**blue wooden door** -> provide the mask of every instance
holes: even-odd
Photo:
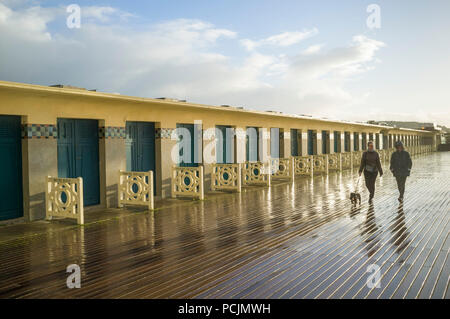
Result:
[[[280,129],[278,128],[271,128],[270,131],[270,150],[271,158],[279,158],[280,156]]]
[[[153,183],[155,193],[156,195],[156,171],[155,124],[152,122],[126,122],[126,143],[127,171],[146,172],[150,170],[153,171],[154,176]]]
[[[328,132],[326,131],[322,131],[322,154],[327,154],[328,152],[327,147],[328,139],[329,135],[328,137]]]
[[[291,155],[294,156],[299,156],[298,138],[298,130],[296,129],[291,129],[290,133],[291,135]]]
[[[344,147],[345,152],[350,152],[350,134],[349,132],[345,132]]]
[[[155,125],[151,122],[126,122],[126,133],[127,139],[126,143],[127,153],[127,171],[138,171],[142,172],[152,170],[155,174]]]
[[[338,131],[334,131],[334,152],[336,153],[340,152],[339,148],[340,140],[340,135]]]
[[[58,119],[58,176],[62,178],[74,178],[83,177],[84,199],[84,206],[100,204],[100,200],[99,189],[100,189],[99,180],[99,170],[98,121],[92,120]]]
[[[234,163],[234,142],[232,129],[233,130],[231,126],[225,126],[217,125],[216,128],[216,157],[217,163],[225,163],[229,164]]]
[[[196,135],[194,134],[195,128],[194,124],[182,124],[178,123],[176,128],[186,129],[182,131],[189,132],[190,137],[186,136],[179,135],[178,145],[183,147],[179,147],[180,164],[178,165],[181,167],[198,167],[198,163],[195,162],[195,145],[194,140],[195,142]],[[185,152],[188,148],[190,151],[189,159],[184,160],[185,156]]]
[[[359,133],[354,133],[354,151],[359,151]]]
[[[0,185],[0,220],[5,220],[19,218],[23,216],[23,200],[22,177],[22,163],[21,140],[21,120],[19,116],[0,116],[0,168],[1,172]]]
[[[308,130],[308,155],[314,155],[314,150],[315,136],[314,132],[312,130]]]
[[[246,132],[246,157],[247,161],[254,162],[258,161],[259,159],[259,128],[255,127],[247,127]]]
[[[362,150],[366,150],[367,148],[367,137],[366,133],[363,133],[362,136]]]

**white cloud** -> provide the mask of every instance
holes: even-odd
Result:
[[[44,9],[40,7],[29,7],[23,10],[13,10],[2,3],[0,3],[0,29],[2,37],[17,37],[25,41],[47,41],[51,39],[51,35],[47,28],[47,24],[54,19],[59,9]]]
[[[110,22],[115,18],[119,18],[120,20],[125,21],[130,18],[135,16],[132,14],[119,9],[107,6],[106,7],[96,6],[89,6],[87,7],[83,7],[81,11],[81,15],[82,19],[87,19],[101,22],[105,23]]]
[[[138,96],[181,98],[200,103],[240,105],[256,109],[275,109],[290,113],[302,113],[349,119],[354,117],[354,107],[363,104],[366,98],[364,94],[360,96],[351,93],[345,86],[348,80],[369,70],[375,63],[375,54],[385,44],[363,36],[355,36],[349,45],[324,51],[317,45],[301,50],[297,56],[285,55],[283,48],[297,43],[318,33],[317,29],[282,33],[256,41],[240,40],[236,31],[217,27],[212,24],[201,20],[181,19],[143,26],[138,29],[129,27],[127,23],[119,23],[110,16],[132,17],[134,15],[107,7],[102,9],[98,7],[82,8],[82,12],[89,14],[91,20],[79,29],[55,31],[49,28],[50,22],[62,22],[65,26],[66,12],[60,8],[46,8],[38,7],[18,9],[0,5],[0,79],[48,85],[61,83]],[[247,44],[247,51],[243,57],[224,54],[219,48],[224,40]],[[258,47],[271,45],[280,52],[271,54],[262,54],[252,50]]]
[[[316,35],[318,32],[317,28],[312,28],[314,29],[309,30],[290,32],[286,32],[268,37],[264,39],[253,41],[255,40],[245,39],[241,40],[241,44],[250,52],[258,47],[265,46],[272,46],[285,47],[293,45],[298,43],[306,39]]]
[[[304,50],[302,52],[303,55],[311,55],[319,53],[322,48],[325,45],[321,44],[315,44],[317,45],[312,45],[308,47]]]

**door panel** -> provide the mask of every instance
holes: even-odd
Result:
[[[322,131],[322,152],[323,154],[327,154],[327,133],[326,131]]]
[[[354,151],[359,151],[359,135],[358,133],[354,133]]]
[[[229,164],[234,163],[234,137],[232,133],[232,126],[225,126],[217,125],[216,128],[216,157],[217,163],[224,163]]]
[[[150,170],[153,171],[154,177],[154,191],[156,194],[156,169],[155,128],[155,124],[151,122],[127,122],[126,125],[127,139],[126,144],[127,170],[132,171],[145,172]]]
[[[349,132],[345,132],[344,148],[345,152],[350,152],[350,143],[351,137],[350,139],[350,134]]]
[[[340,152],[340,132],[335,131],[333,134],[334,134],[334,152],[336,153]]]
[[[308,130],[308,155],[314,155],[314,150],[315,136],[314,132],[312,130]]]
[[[271,158],[279,158],[280,156],[280,129],[278,128],[271,128],[270,131],[270,150]]]
[[[100,203],[99,161],[98,130],[98,121],[92,120],[58,119],[58,176],[64,178],[76,178],[83,177],[84,199],[84,206],[95,205]]]
[[[190,137],[190,141],[184,140],[187,137],[181,136],[180,135],[180,139],[178,143],[179,147],[182,144],[183,148],[179,148],[179,153],[181,160],[179,166],[182,167],[197,167],[199,163],[195,163],[195,147],[194,140],[196,137],[194,133],[194,124],[177,124],[177,128],[183,128],[189,131]],[[185,162],[183,159],[184,152],[185,152],[184,148],[191,148],[190,149],[190,158],[189,162]]]
[[[291,135],[291,155],[293,156],[297,156],[299,155],[298,138],[298,130],[296,129],[291,129],[290,133]]]
[[[0,168],[1,172],[0,185],[0,220],[5,220],[23,217],[23,199],[22,176],[22,163],[21,140],[21,120],[19,116],[0,116]]]
[[[254,162],[259,160],[259,128],[253,127],[248,127],[246,131],[246,157],[247,161]]]

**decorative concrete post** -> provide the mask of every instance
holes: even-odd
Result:
[[[317,139],[316,137],[317,145],[316,147],[317,151],[317,155],[321,155],[322,153],[322,142],[323,144],[322,137],[322,132],[320,131],[319,130],[316,134]]]
[[[350,132],[350,152],[351,152],[355,151],[354,142],[354,132]]]
[[[200,166],[199,178],[200,180],[199,190],[200,194],[200,200],[204,200],[204,170],[203,166]]]
[[[334,131],[330,131],[329,136],[330,136],[329,141],[330,146],[329,147],[329,154],[331,154],[335,153],[334,150]]]
[[[260,143],[260,161],[264,163],[268,162],[270,158],[270,131],[269,131],[265,128],[261,128],[259,129]]]
[[[99,136],[100,140],[100,155],[101,161],[100,165],[101,169],[101,174],[104,174],[105,187],[103,196],[105,196],[105,207],[117,207],[118,199],[117,176],[117,171],[124,170],[126,169],[126,121],[123,122],[112,123],[106,122],[102,124],[106,125],[101,130],[103,133]],[[102,184],[100,188],[104,188]]]
[[[156,178],[157,196],[160,189],[162,198],[171,196],[172,165],[177,165],[177,163],[173,161],[177,159],[171,156],[178,151],[177,142],[178,136],[177,138],[176,126],[172,124],[162,122],[161,127],[157,131],[157,138],[156,142],[157,158],[156,164],[160,169],[160,173],[158,177],[158,169],[157,167],[156,174]],[[169,153],[169,156],[165,155]]]
[[[246,132],[245,128],[241,127],[236,127],[235,131],[236,139],[236,159],[237,163],[244,163],[246,160]]]
[[[363,148],[362,147],[362,133],[358,132],[358,149],[360,152]]]
[[[295,136],[291,136],[290,130],[289,128],[285,128],[284,130],[283,128],[283,139],[284,143],[283,148],[283,158],[289,158],[291,155],[291,139],[295,139],[296,141],[296,137]],[[280,156],[281,158],[281,153]]]

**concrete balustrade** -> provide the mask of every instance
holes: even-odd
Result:
[[[310,156],[292,156],[288,158],[271,159],[267,162],[247,162],[240,164],[212,164],[211,187],[212,191],[232,191],[241,192],[242,185],[256,185],[271,186],[271,179],[281,179],[294,180],[295,175],[311,176],[315,173],[323,173],[327,174],[331,171],[340,171],[346,169],[355,169],[359,168],[363,151],[314,155]],[[45,196],[46,206],[46,219],[50,220],[54,217],[59,217],[76,219],[79,224],[84,224],[83,189],[83,178],[60,178],[46,177],[47,188]],[[119,177],[118,206],[131,205],[140,205],[147,206],[149,210],[154,210],[154,193],[153,172],[129,172],[120,170]],[[177,167],[172,167],[171,192],[172,197],[189,197],[204,200],[204,175],[203,166],[195,167]],[[433,152],[433,145],[412,146],[407,149],[412,156]],[[388,165],[395,148],[377,150],[384,165]]]
[[[261,185],[270,186],[271,182],[271,177],[269,163],[257,162],[246,162],[242,164],[242,181],[243,185]]]
[[[341,168],[344,169],[351,169],[352,167],[352,153],[350,152],[344,152],[346,153],[341,153]]]
[[[180,167],[172,166],[172,183],[171,192],[172,198],[181,197],[188,197],[197,198],[203,201],[204,197],[204,176],[203,166],[195,167]]]
[[[218,190],[221,191],[225,190],[230,191],[234,191],[241,192],[242,180],[241,164],[212,164],[212,174],[211,189],[214,191]]]
[[[292,158],[279,158],[275,159],[271,159],[271,168],[272,178],[275,179],[286,179],[293,180],[294,178],[294,162]]]
[[[323,173],[328,174],[329,170],[328,159],[328,154],[323,154],[325,155],[314,155],[312,160],[313,164],[314,173]]]
[[[342,154],[340,153],[333,153],[327,155],[328,157],[328,170],[341,171],[342,169]]]
[[[119,179],[118,206],[122,207],[125,205],[140,205],[148,207],[149,211],[154,209],[154,188],[153,173],[152,171],[144,172],[135,172],[119,171]]]
[[[337,153],[306,156],[292,156],[289,158],[270,159],[268,163],[258,162],[247,162],[240,164],[212,164],[212,179],[211,188],[213,191],[220,190],[232,190],[240,192],[242,185],[259,185],[270,186],[272,179],[284,179],[293,180],[295,175],[306,176],[313,176],[314,173],[323,173],[327,174],[331,171],[339,171],[347,169],[358,169],[361,163],[362,155],[364,151],[355,151],[351,152]],[[198,190],[201,183],[199,177],[201,167],[199,168],[174,168],[177,175],[174,184],[177,188],[176,195],[185,196],[200,197],[199,191],[192,190],[198,185]],[[383,165],[389,165],[390,158],[395,150],[394,148],[377,150]],[[412,155],[428,153],[432,151],[432,145],[422,145],[420,146],[412,146],[408,149]],[[188,177],[188,181],[187,186],[183,185],[184,178]]]
[[[361,160],[363,152],[364,151],[356,151],[352,152],[352,166],[354,169],[359,168],[359,167],[361,164]]]
[[[294,167],[294,174],[297,175],[306,175],[313,176],[314,169],[313,164],[313,157],[311,156],[292,156]]]
[[[76,219],[78,224],[83,225],[84,223],[83,187],[83,180],[81,177],[77,178],[56,178],[48,176],[46,179],[45,203],[46,207],[46,219],[50,220],[54,217],[58,217]]]

